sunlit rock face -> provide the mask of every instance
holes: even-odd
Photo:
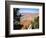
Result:
[[[33,17],[36,17],[40,14],[36,13],[24,13],[21,15],[23,15],[20,19],[20,24],[23,25],[22,29],[29,29],[27,28],[31,25],[31,21],[35,18]]]

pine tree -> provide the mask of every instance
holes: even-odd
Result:
[[[20,15],[18,11],[21,9],[17,8],[14,8],[14,29],[21,29],[22,25],[20,25],[20,21],[21,13]]]

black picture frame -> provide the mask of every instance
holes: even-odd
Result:
[[[45,3],[37,2],[26,2],[14,1],[5,1],[5,37],[18,37],[22,36],[20,37],[25,36],[34,36],[41,35],[45,35]],[[10,26],[9,28],[10,19],[9,21],[10,17],[8,16],[10,16],[10,12],[9,7],[10,9],[9,5],[14,4],[16,3],[19,4],[32,4],[37,5],[35,4],[40,5],[44,6],[42,7],[43,9],[42,8],[43,17],[42,15],[43,19],[43,25],[42,23],[43,27],[42,29],[43,33],[39,33],[29,34],[31,33],[27,34],[20,34],[16,35],[18,34],[10,35],[9,32],[10,34],[9,30]]]

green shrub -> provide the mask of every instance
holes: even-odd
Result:
[[[39,28],[39,17],[40,16],[36,17],[35,17],[33,22],[32,20],[32,29],[36,29]]]

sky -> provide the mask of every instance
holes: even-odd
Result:
[[[19,12],[22,13],[39,13],[39,9],[35,8],[18,8],[20,9]]]

